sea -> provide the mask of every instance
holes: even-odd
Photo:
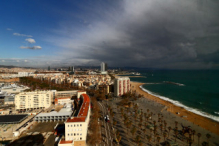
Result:
[[[146,84],[141,86],[142,90],[143,90],[164,100],[166,100],[176,105],[184,108],[192,112],[211,119],[219,122],[219,70],[138,70],[134,72],[139,72],[141,77],[130,77],[131,81],[141,82]],[[137,76],[135,75],[129,75],[132,76]]]

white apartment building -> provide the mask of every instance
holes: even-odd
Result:
[[[30,75],[31,74],[33,73],[30,72],[18,72],[18,77],[26,77]]]
[[[16,95],[15,96],[15,110],[20,110],[31,109],[46,108],[50,107],[51,103],[52,96],[52,92],[50,91],[37,91],[35,92],[23,92]]]
[[[129,92],[130,90],[130,78],[126,77],[119,77],[120,78],[116,78],[114,81],[114,95],[117,96],[121,96],[125,93]]]
[[[82,104],[81,106],[78,114],[77,117],[72,117],[66,120],[65,125],[65,139],[60,140],[58,146],[67,146],[86,145],[86,141],[88,128],[88,124],[90,119],[90,99],[88,95],[86,94],[81,94],[80,101]]]

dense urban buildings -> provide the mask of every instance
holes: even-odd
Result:
[[[130,91],[130,78],[126,77],[118,77],[120,78],[116,78],[114,81],[114,96],[120,96]]]

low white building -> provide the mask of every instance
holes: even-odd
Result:
[[[86,94],[81,94],[80,98],[80,102],[82,102],[82,104],[81,106],[78,114],[77,117],[72,117],[66,120],[65,125],[65,139],[60,140],[58,144],[58,146],[67,146],[82,145],[86,145],[86,140],[87,136],[88,126],[90,118],[90,99],[88,95]]]
[[[70,116],[71,118],[71,116],[73,112],[73,105],[71,104],[66,104],[59,112],[53,111],[49,113],[41,113],[37,115],[34,119],[36,122],[48,122],[63,121],[67,120]]]

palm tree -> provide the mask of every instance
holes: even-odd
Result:
[[[211,137],[211,135],[210,134],[206,134],[206,136],[208,140],[208,144],[209,144],[209,140]]]
[[[161,123],[160,126],[161,134],[163,131],[162,132],[163,129],[163,125]]]
[[[177,127],[178,123],[179,122],[175,121],[175,127]]]
[[[127,125],[127,132],[128,130],[131,126],[132,125],[132,121],[129,121]]]
[[[164,129],[166,130],[167,123],[164,119]]]
[[[143,129],[144,134],[144,138],[145,138],[146,132],[146,128]]]
[[[153,133],[154,131],[154,141],[155,143],[155,139],[157,135],[157,131],[154,129]]]
[[[139,130],[141,130],[142,124],[140,123],[138,124]]]
[[[141,124],[143,122],[143,118],[141,114],[140,120]]]
[[[193,142],[192,138],[189,138],[189,145],[191,146],[191,145]]]
[[[155,127],[156,124],[156,121],[154,119],[153,123]]]
[[[175,141],[176,143],[176,138],[178,134],[178,130],[176,128],[174,132],[175,134]]]
[[[199,133],[197,134],[198,138],[198,146],[199,146],[199,142],[201,135],[201,133]]]
[[[153,130],[150,128],[150,136]]]
[[[147,136],[148,141],[151,142],[152,138],[151,136]]]
[[[195,130],[192,130],[193,140],[194,142],[194,136],[196,132]]]
[[[136,144],[138,145],[141,140],[141,138],[138,134],[135,139]]]
[[[135,120],[135,124],[137,120],[137,116],[138,116],[136,112],[134,118]]]
[[[149,113],[149,109],[147,109],[148,114]]]
[[[164,141],[166,141],[167,133],[165,132],[163,133]]]
[[[157,140],[159,146],[159,144],[161,139],[158,135],[157,137]]]
[[[136,127],[134,125],[131,131],[132,135],[134,136],[136,132]]]
[[[145,112],[144,114],[145,122],[146,120],[147,114]]]
[[[139,146],[142,146],[143,144],[142,140],[139,141]]]

